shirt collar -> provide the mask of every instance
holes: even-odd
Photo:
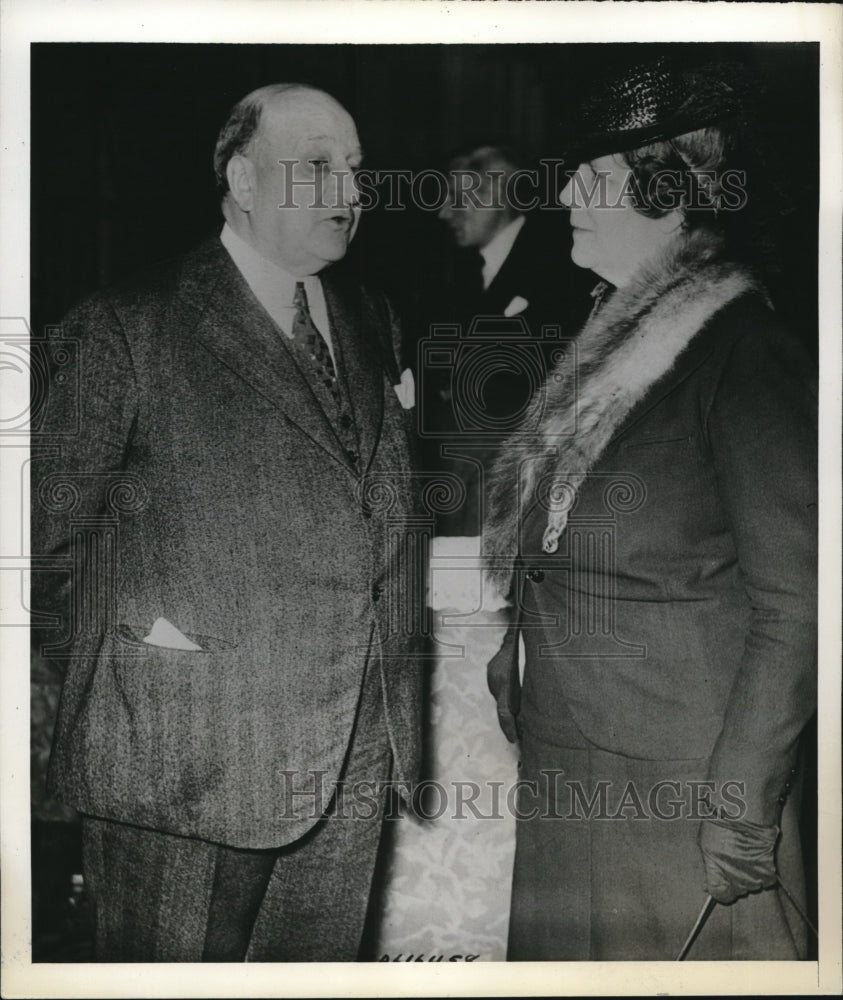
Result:
[[[326,342],[333,357],[334,350],[326,301],[320,277],[316,275],[297,278],[267,259],[235,233],[226,222],[220,235],[222,243],[260,304],[286,336],[292,337],[295,314],[293,302],[296,283],[300,280],[304,285],[312,320]],[[338,360],[334,357],[335,367]]]
[[[484,284],[484,288],[488,288],[509,254],[518,235],[525,222],[525,217],[520,215],[497,233],[491,241],[479,251],[484,261],[482,271]]]
[[[297,282],[302,281],[308,294],[322,283],[316,274],[299,279],[264,257],[253,247],[242,239],[226,222],[223,228],[220,238],[223,245],[258,299],[266,307],[273,306],[269,313],[274,313],[274,308],[293,308],[293,299]]]

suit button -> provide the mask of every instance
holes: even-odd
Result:
[[[351,416],[347,413],[343,413],[340,418],[340,426],[344,429],[349,429],[352,425],[352,420]]]
[[[382,589],[379,585],[375,584],[372,588],[371,594],[373,603],[377,603],[379,601],[382,594]]]
[[[367,520],[371,519],[372,515],[371,511],[369,509],[365,508],[362,510],[362,514],[363,518]]]
[[[346,451],[346,456],[349,461],[352,465],[358,465],[359,457],[358,453],[351,449]]]
[[[543,570],[539,569],[532,569],[526,572],[526,578],[534,583],[540,583],[544,580],[545,574]]]

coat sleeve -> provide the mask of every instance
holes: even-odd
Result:
[[[72,387],[63,382],[63,392],[54,391],[57,376],[67,380],[67,373],[58,371],[48,361],[46,402],[31,466],[31,549],[33,560],[31,603],[34,612],[59,617],[62,626],[33,628],[33,639],[37,644],[57,642],[67,631],[70,589],[79,585],[77,560],[71,558],[70,520],[106,514],[109,492],[123,466],[136,414],[137,382],[126,338],[112,307],[99,295],[75,308],[62,323],[62,341],[73,346],[77,360]]]
[[[817,453],[814,369],[797,344],[772,323],[760,320],[744,328],[730,350],[708,412],[707,427],[721,498],[726,511],[751,609],[742,658],[731,689],[723,726],[713,752],[709,776],[720,788],[725,781],[745,782],[746,819],[763,824],[775,824],[794,763],[799,735],[816,708],[817,576]]]

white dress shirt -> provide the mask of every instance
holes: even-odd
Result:
[[[303,281],[312,321],[327,344],[336,370],[336,358],[332,341],[324,292],[318,275],[296,278],[277,265],[267,259],[235,233],[226,222],[219,238],[259,302],[286,336],[291,340],[295,311],[293,301],[296,283]]]
[[[525,217],[521,215],[499,231],[489,243],[479,251],[483,259],[482,276],[484,290],[488,288],[509,254],[520,231],[525,222]]]

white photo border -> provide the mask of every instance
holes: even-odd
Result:
[[[610,995],[839,994],[843,988],[841,969],[840,575],[841,537],[841,219],[843,215],[843,9],[834,5],[803,3],[602,3],[580,2],[465,3],[430,0],[127,0],[108,5],[100,0],[3,0],[0,15],[0,193],[4,205],[0,238],[0,322],[29,317],[29,44],[49,41],[243,43],[480,43],[745,41],[820,42],[821,134],[819,243],[820,351],[820,550],[819,865],[820,948],[818,962],[618,963],[329,964],[275,966],[32,964],[30,959],[29,732],[28,636],[26,627],[4,627],[0,633],[0,819],[2,823],[2,996],[7,997],[173,997]],[[1,553],[9,566],[27,557],[25,451],[0,439]],[[25,410],[28,388],[14,372],[0,370],[5,413]],[[14,573],[0,573],[0,611],[5,613],[18,602]]]

